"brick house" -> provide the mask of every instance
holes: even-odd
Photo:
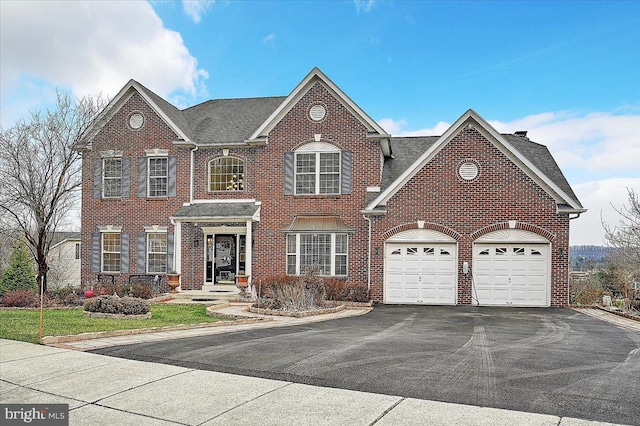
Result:
[[[440,137],[392,137],[316,67],[285,97],[211,100],[181,111],[132,79],[117,95],[88,132],[83,145],[82,234],[82,279],[101,274],[113,274],[118,282],[125,282],[130,274],[162,274],[174,270],[181,274],[181,290],[197,289],[216,284],[233,283],[241,275],[253,282],[275,274],[300,274],[313,264],[322,274],[368,285],[375,301],[390,303],[561,306],[568,303],[568,257],[569,221],[585,211],[545,146],[530,141],[522,131],[512,135],[500,134],[470,109]]]

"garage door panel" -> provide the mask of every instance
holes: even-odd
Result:
[[[391,303],[451,304],[455,304],[456,296],[456,245],[448,243],[435,244],[423,243],[394,243],[386,245],[385,282],[385,301]],[[397,291],[400,287],[402,291]]]
[[[494,243],[490,244],[475,244],[474,251],[473,267],[475,292],[480,305],[544,306],[548,306],[549,280],[549,272],[548,245],[542,244],[517,244]]]

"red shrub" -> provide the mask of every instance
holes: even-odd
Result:
[[[39,298],[38,294],[32,291],[26,290],[13,290],[5,293],[2,297],[2,304],[6,307],[39,307]]]

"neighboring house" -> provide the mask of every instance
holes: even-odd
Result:
[[[51,289],[65,287],[70,287],[79,288],[81,281],[81,232],[55,232],[53,238],[49,251],[48,258],[49,271],[47,275],[48,288]]]
[[[238,275],[247,275],[253,283],[276,274],[298,275],[315,265],[322,274],[369,286],[374,301],[392,303],[508,305],[515,306],[562,306],[568,304],[568,261],[569,221],[585,211],[545,146],[530,141],[522,131],[512,135],[500,134],[472,109],[466,112],[440,137],[392,137],[316,67],[285,97],[211,100],[181,111],[134,80],[126,84],[88,131],[83,150],[82,231],[83,253],[82,275],[115,274],[117,282],[125,282],[130,274],[162,274],[174,269],[181,274],[181,288],[186,291],[217,283],[233,283]]]

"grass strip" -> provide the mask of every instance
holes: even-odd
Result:
[[[152,315],[151,319],[138,320],[95,318],[84,317],[81,308],[75,309],[48,309],[44,310],[43,329],[43,336],[57,336],[72,335],[87,332],[94,332],[149,328],[183,324],[213,323],[221,320],[221,318],[206,315],[206,306],[200,305],[152,305],[151,309]],[[39,340],[39,309],[22,309],[18,310],[2,309],[0,313],[0,338],[23,341],[37,344]]]

